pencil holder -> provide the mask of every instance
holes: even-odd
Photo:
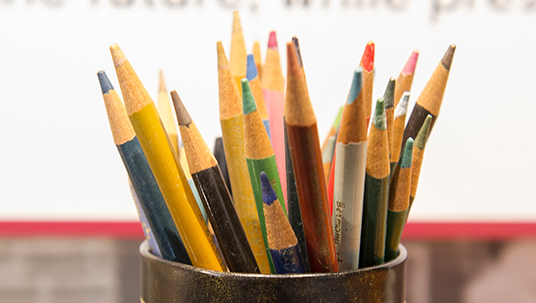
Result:
[[[161,259],[150,253],[148,244],[145,240],[140,247],[142,266],[142,295],[141,302],[146,303],[191,302],[281,302],[287,303],[294,302],[380,302],[401,303],[405,302],[405,263],[407,256],[407,250],[400,244],[398,258],[379,266],[339,273],[323,274],[292,274],[270,275],[221,272],[203,269]]]

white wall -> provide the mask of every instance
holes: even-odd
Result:
[[[413,86],[414,102],[449,45],[455,42],[457,48],[440,116],[428,144],[418,194],[412,214],[412,220],[536,220],[536,203],[533,188],[536,148],[533,140],[535,100],[532,86],[536,79],[536,46],[531,31],[536,25],[536,0],[362,0],[309,0],[309,7],[305,7],[302,0],[277,1],[241,0],[0,0],[0,100],[2,107],[0,122],[0,219],[133,220],[137,216],[127,185],[126,174],[112,140],[96,75],[103,68],[117,86],[108,46],[117,41],[152,95],[157,96],[158,69],[164,68],[168,88],[178,91],[210,146],[219,133],[216,51],[216,41],[222,40],[228,53],[231,33],[232,10],[240,9],[245,38],[249,49],[255,39],[260,40],[264,56],[269,30],[276,29],[285,67],[285,43],[295,34],[300,40],[310,93],[317,115],[320,134],[323,139],[340,104],[345,101],[353,70],[358,64],[367,41],[374,40],[376,44],[376,65],[375,98],[381,96],[390,76],[397,77],[413,48],[421,51]]]

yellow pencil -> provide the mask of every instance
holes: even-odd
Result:
[[[244,136],[242,101],[229,67],[229,63],[226,56],[221,42],[217,42],[218,66],[219,92],[219,102],[220,120],[222,132],[222,137],[228,168],[235,208],[242,224],[258,265],[262,273],[267,274],[271,273],[270,266],[261,229],[252,187],[245,157]]]
[[[133,126],[171,215],[184,244],[193,265],[197,267],[221,271],[224,267],[216,249],[214,242],[193,195],[182,169],[179,164],[177,156],[170,145],[167,134],[163,127],[154,103],[129,62],[118,45],[114,44],[110,48],[119,83],[129,118]]]
[[[230,66],[231,72],[235,78],[235,81],[241,95],[242,92],[241,89],[241,79],[246,77],[247,53],[243,34],[240,19],[239,12],[234,10],[233,17],[232,36],[230,52]]]

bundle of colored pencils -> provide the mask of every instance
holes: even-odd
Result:
[[[376,45],[370,41],[354,74],[348,95],[321,149],[315,114],[309,94],[299,42],[295,36],[286,46],[287,76],[283,77],[275,31],[270,33],[265,63],[261,60],[259,42],[254,43],[253,54],[247,55],[239,14],[235,11],[229,61],[221,42],[216,42],[220,119],[222,135],[213,154],[201,134],[177,92],[168,93],[161,72],[158,109],[119,46],[115,43],[110,48],[124,105],[103,70],[98,75],[114,139],[128,173],[146,234],[154,253],[162,258],[212,270],[262,274],[348,271],[381,264],[396,258],[402,232],[415,197],[426,141],[439,113],[455,49],[454,45],[450,46],[419,97],[407,123],[406,114],[413,77],[419,53],[414,51],[397,79],[389,79],[384,95],[378,99],[373,110],[373,79]]]

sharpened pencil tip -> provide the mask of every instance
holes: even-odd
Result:
[[[443,66],[449,71],[451,66],[454,54],[456,49],[456,45],[453,44],[449,46],[449,47],[441,61]]]
[[[385,107],[388,108],[392,108],[394,105],[394,96],[395,92],[396,80],[395,78],[390,78],[383,97],[385,101]]]
[[[260,174],[261,185],[263,202],[269,206],[271,206],[276,199],[277,201],[277,197],[268,178],[266,173],[263,170]]]
[[[268,48],[276,50],[278,47],[276,33],[275,31],[271,31],[269,35]]]
[[[414,73],[419,55],[419,51],[418,50],[414,50],[410,56],[410,57],[406,63],[402,71],[402,73],[406,74],[406,75]]]
[[[257,108],[256,103],[250,88],[247,78],[243,78],[241,81],[242,92],[243,110],[243,114],[245,115],[257,110]]]
[[[170,92],[171,96],[175,109],[177,117],[178,123],[180,126],[184,126],[189,127],[189,126],[192,122],[192,120],[177,92],[174,90]]]
[[[385,105],[384,98],[382,97],[377,100],[374,115],[372,119],[372,123],[379,129],[384,130],[386,129],[386,124]]]
[[[115,43],[110,46],[110,50],[114,64],[116,67],[120,65],[124,62],[126,61],[126,57],[121,49],[117,43]]]
[[[298,38],[295,36],[293,36],[292,39],[292,43],[294,44],[297,56],[299,61],[300,67],[304,68],[303,67],[303,63],[301,51]]]
[[[427,116],[420,129],[415,140],[415,147],[419,148],[421,150],[425,148],[426,141],[429,134],[431,123],[433,118],[431,115],[427,115]]]
[[[159,69],[159,93],[163,93],[161,92],[167,93],[167,89],[165,83],[163,72],[162,68],[160,71]]]
[[[251,81],[258,76],[258,73],[254,58],[255,57],[251,54],[250,54],[248,55],[247,56],[247,60],[246,77],[248,81]]]
[[[395,109],[395,118],[402,116],[407,114],[407,107],[411,93],[407,91],[405,92],[404,92],[397,105]]]
[[[414,142],[413,137],[412,139],[411,137],[407,139],[402,157],[400,161],[400,168],[407,168],[411,167],[412,163],[413,148]]]
[[[362,77],[363,69],[360,65],[354,72],[353,78],[351,86],[350,91],[347,98],[347,104],[352,104],[358,96],[361,91],[362,87]]]
[[[375,44],[373,41],[369,41],[366,46],[361,60],[361,64],[359,65],[363,66],[363,68],[369,72],[371,72],[374,68],[375,48]]]
[[[105,71],[102,70],[97,73],[101,89],[103,95],[108,94],[110,90],[114,90],[114,88],[106,74]]]

